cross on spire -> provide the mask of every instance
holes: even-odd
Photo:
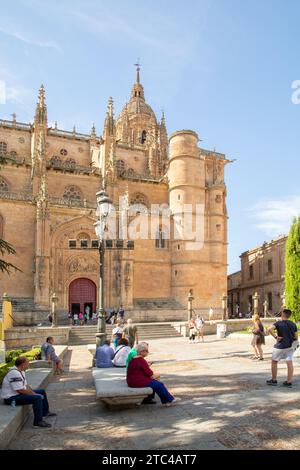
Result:
[[[137,67],[136,72],[137,70],[136,83],[140,83],[140,73],[139,75],[140,69],[140,65],[141,67],[140,61],[140,57],[139,59],[138,57],[137,62],[136,64],[133,64]]]

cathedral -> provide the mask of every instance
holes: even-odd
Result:
[[[96,194],[103,185],[118,212],[120,198],[140,209],[128,218],[133,221],[137,216],[143,221],[150,217],[152,206],[169,208],[170,224],[165,226],[160,210],[156,211],[156,229],[147,236],[135,239],[133,250],[118,248],[117,240],[112,240],[112,249],[105,250],[105,306],[109,308],[122,306],[133,313],[152,307],[154,319],[163,320],[164,309],[174,310],[174,319],[184,319],[188,292],[192,289],[195,307],[205,314],[211,307],[221,312],[221,297],[227,290],[227,229],[226,188],[224,180],[224,167],[229,162],[223,154],[199,148],[197,132],[182,129],[168,136],[164,114],[158,119],[146,100],[138,66],[129,102],[125,104],[119,116],[115,117],[113,99],[109,98],[102,136],[97,135],[93,124],[90,135],[59,129],[57,124],[48,128],[45,90],[41,85],[33,123],[18,122],[14,114],[12,120],[0,120],[0,155],[9,157],[0,170],[0,237],[11,243],[16,249],[16,254],[5,258],[21,269],[8,275],[0,273],[0,296],[5,292],[14,299],[31,302],[35,307],[48,309],[51,295],[55,292],[58,299],[57,307],[60,312],[84,310],[87,305],[94,311],[98,305],[99,271],[99,245],[94,226],[98,218],[96,207]],[[173,229],[176,224],[180,227],[183,208],[188,205],[193,227],[196,223],[196,205],[203,208],[201,215],[202,241],[188,241],[183,237],[176,236]]]

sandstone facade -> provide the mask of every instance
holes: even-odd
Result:
[[[256,291],[259,295],[259,310],[263,315],[264,309],[264,302],[267,302],[268,314],[272,316],[280,311],[284,302],[284,285],[285,263],[285,248],[287,236],[281,236],[276,239],[269,242],[265,242],[260,246],[247,251],[241,254],[241,271],[231,274],[228,278],[228,292],[229,312],[230,316],[236,313],[237,305],[239,305],[241,312],[245,313],[253,309],[253,296]]]
[[[4,238],[15,246],[18,255],[8,258],[23,271],[13,272],[10,277],[0,274],[0,294],[7,292],[10,296],[33,299],[37,306],[48,307],[50,296],[54,291],[58,297],[58,308],[65,311],[89,303],[95,310],[98,297],[99,257],[94,225],[97,219],[95,194],[103,184],[118,211],[121,197],[130,204],[138,204],[138,211],[129,214],[129,221],[156,219],[155,233],[148,228],[148,238],[135,240],[135,250],[105,250],[106,306],[132,308],[138,299],[170,299],[185,307],[188,291],[193,289],[195,307],[205,309],[220,308],[222,295],[227,289],[227,229],[226,188],[224,180],[224,168],[228,161],[223,154],[198,148],[198,134],[188,130],[176,132],[168,140],[164,114],[159,122],[151,108],[146,102],[138,68],[130,99],[116,120],[114,115],[113,102],[110,97],[102,136],[97,136],[94,125],[90,135],[80,134],[75,129],[71,132],[48,126],[44,87],[40,91],[33,124],[0,120],[0,154],[9,156],[10,160],[0,170],[0,231]],[[196,223],[196,203],[202,211],[202,243],[173,235],[183,227],[182,210],[188,203],[193,227]],[[164,204],[169,206],[171,214],[169,226],[165,226],[161,211],[151,214],[152,204]]]

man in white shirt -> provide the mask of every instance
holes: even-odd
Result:
[[[33,390],[28,386],[25,373],[29,366],[29,360],[25,357],[20,357],[15,360],[15,365],[6,375],[3,380],[2,385],[1,397],[4,401],[5,404],[10,405],[14,401],[16,406],[20,406],[29,404],[33,404],[34,420],[33,427],[46,428],[52,427],[50,426],[52,425],[43,420],[43,417],[57,416],[49,411],[49,406],[47,396],[44,389]]]

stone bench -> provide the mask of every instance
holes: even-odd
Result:
[[[0,401],[0,449],[6,449],[10,442],[24,424],[28,416],[31,409],[31,405],[19,406],[14,408],[4,404],[2,398]],[[50,380],[52,373],[52,366],[48,364],[46,367],[29,369],[26,373],[27,383],[34,389],[45,388]],[[62,359],[68,350],[68,346],[59,346],[55,345],[56,354]],[[37,363],[43,364],[48,361],[33,361]]]
[[[144,398],[153,393],[152,389],[150,387],[140,388],[129,388],[126,381],[126,368],[112,368],[93,368],[92,373],[95,385],[96,393],[96,397],[111,409],[131,408],[137,405],[140,405]]]

